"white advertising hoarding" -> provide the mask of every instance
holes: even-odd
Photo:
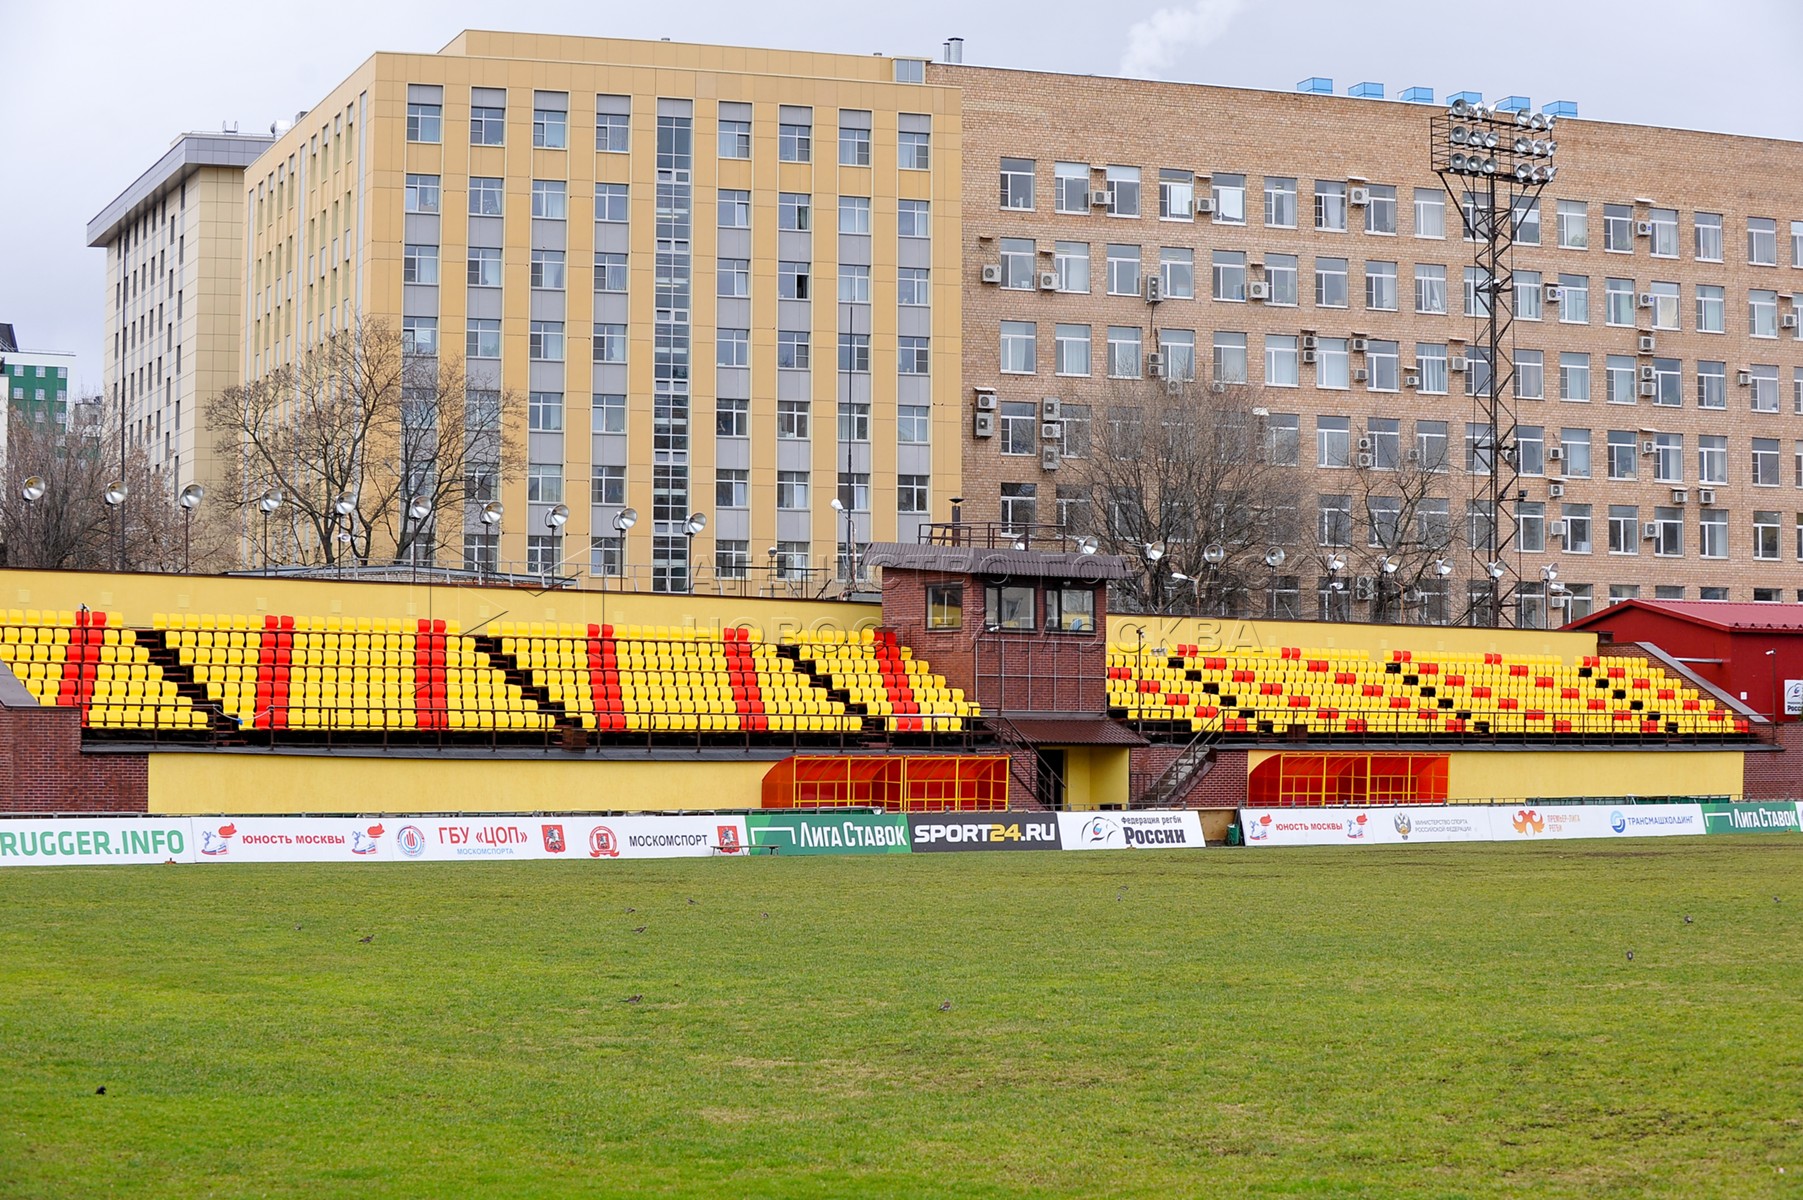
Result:
[[[0,820],[0,866],[114,865],[195,861],[195,839],[189,818],[75,818]]]
[[[1368,807],[1364,808],[1268,808],[1240,810],[1243,841],[1251,846],[1381,844],[1459,841],[1498,841],[1691,835],[1705,832],[1700,808],[1697,804],[1609,805],[1556,803],[1541,805]]]
[[[1089,813],[1069,812],[1057,814],[1063,848],[1069,850],[1144,848],[1203,847],[1204,840],[1199,813],[1187,810],[1146,810],[1137,812],[1119,811]]]

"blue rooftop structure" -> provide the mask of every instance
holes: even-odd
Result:
[[[1362,82],[1352,85],[1348,90],[1348,96],[1355,98],[1376,99],[1385,99],[1385,88],[1382,83],[1374,82]]]
[[[1412,87],[1405,90],[1400,94],[1399,98],[1402,102],[1431,104],[1435,102],[1435,94],[1433,88],[1421,87]]]
[[[1511,95],[1503,98],[1497,102],[1496,107],[1499,111],[1520,112],[1530,111],[1532,106],[1529,98],[1525,96]]]
[[[1567,101],[1554,101],[1543,105],[1541,111],[1546,115],[1561,118],[1576,118],[1578,114],[1578,107],[1575,102]]]
[[[1332,95],[1334,90],[1332,78],[1322,77],[1311,77],[1299,82],[1296,86],[1298,92],[1321,95]]]
[[[1482,92],[1470,91],[1463,91],[1451,94],[1446,98],[1449,106],[1461,100],[1473,105],[1482,103],[1483,97]]]

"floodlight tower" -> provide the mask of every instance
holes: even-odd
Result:
[[[1526,494],[1518,490],[1519,463],[1514,395],[1514,307],[1513,252],[1519,224],[1556,173],[1552,115],[1503,110],[1461,97],[1431,120],[1430,152],[1432,167],[1461,216],[1462,233],[1472,241],[1478,320],[1472,346],[1483,348],[1485,378],[1470,382],[1475,422],[1489,433],[1487,475],[1478,477],[1472,501],[1488,505],[1488,545],[1473,541],[1471,553],[1489,587],[1484,624],[1520,624],[1520,570],[1516,505]],[[1472,608],[1468,618],[1476,625],[1481,615]],[[1480,368],[1468,355],[1467,372]]]

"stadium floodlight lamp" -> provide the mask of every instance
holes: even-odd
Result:
[[[612,524],[617,531],[623,533],[633,527],[638,522],[638,515],[635,509],[627,508],[622,510],[613,517]]]
[[[1203,551],[1203,559],[1206,564],[1212,567],[1218,567],[1226,558],[1226,549],[1218,543],[1208,545]]]
[[[1156,563],[1165,556],[1167,549],[1166,542],[1160,541],[1148,543],[1143,546],[1144,555],[1149,562]]]
[[[1493,579],[1500,580],[1506,572],[1506,568],[1499,562],[1493,561],[1487,564],[1487,571]]]
[[[409,518],[416,522],[425,521],[431,514],[431,505],[424,497],[417,497],[409,502],[406,511]]]
[[[558,504],[546,511],[545,518],[546,527],[555,530],[559,530],[567,523],[570,513],[568,506],[564,504]]]
[[[1514,169],[1513,174],[1517,181],[1524,183],[1530,182],[1534,173],[1534,168],[1525,162],[1518,163]]]
[[[355,509],[358,498],[355,493],[347,491],[342,493],[335,499],[333,507],[337,515],[341,517],[348,517]]]
[[[178,503],[182,508],[191,510],[201,503],[205,495],[205,488],[198,483],[185,486],[178,495]]]
[[[1181,571],[1173,570],[1171,578],[1176,582],[1199,582],[1196,578],[1189,575]]]
[[[1481,173],[1486,176],[1493,176],[1497,170],[1497,166],[1496,161],[1492,158],[1486,158],[1481,161]]]
[[[109,506],[117,506],[123,503],[129,495],[129,489],[122,481],[114,480],[107,485],[103,493],[103,500]]]
[[[1093,536],[1086,535],[1078,538],[1076,542],[1079,553],[1086,555],[1092,555],[1098,552],[1099,546],[1099,540]]]
[[[706,516],[698,511],[690,514],[683,524],[683,532],[690,537],[697,535],[705,529],[707,522]]]
[[[841,500],[835,496],[829,501],[829,505],[835,512],[844,513],[845,507]]]
[[[267,516],[280,508],[283,502],[283,494],[279,489],[271,488],[258,498],[257,505],[259,510]]]
[[[1444,579],[1452,573],[1454,568],[1445,558],[1437,559],[1434,568],[1435,573],[1441,578]]]
[[[1454,145],[1466,145],[1469,139],[1469,130],[1464,125],[1456,125],[1451,128],[1449,135],[1449,141]]]
[[[1398,569],[1400,564],[1390,557],[1386,555],[1380,557],[1379,563],[1380,569],[1384,574],[1393,575]]]
[[[23,482],[21,488],[21,498],[28,503],[34,503],[42,498],[47,492],[47,485],[42,477],[34,475],[26,478]]]
[[[1464,173],[1467,168],[1467,156],[1461,153],[1454,153],[1450,156],[1449,165],[1449,169],[1456,173]]]
[[[1282,547],[1271,547],[1264,556],[1264,561],[1268,567],[1275,569],[1282,566],[1287,559],[1287,553]]]
[[[1461,97],[1453,101],[1448,110],[1450,116],[1460,119],[1471,118],[1474,114],[1474,108],[1469,101]]]
[[[497,524],[504,518],[504,507],[501,501],[490,501],[484,503],[480,511],[480,518],[483,524],[491,526]]]
[[[1346,569],[1346,562],[1342,559],[1336,556],[1330,556],[1326,564],[1326,569],[1331,573],[1337,573]]]
[[[1542,579],[1548,582],[1556,580],[1558,576],[1558,571],[1555,564],[1548,564],[1541,567],[1540,572]]]
[[[1345,590],[1345,582],[1336,578],[1331,580],[1328,585],[1329,590],[1335,592],[1340,592]]]

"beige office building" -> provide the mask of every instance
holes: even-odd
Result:
[[[183,134],[165,155],[88,223],[89,245],[106,251],[104,422],[124,420],[129,439],[170,482],[172,494],[192,482],[211,486],[219,479],[212,432],[204,427],[200,412],[208,397],[241,381],[243,323],[244,169],[271,143],[271,138],[224,132]]]
[[[961,442],[960,132],[956,91],[925,84],[923,61],[467,31],[438,54],[375,54],[252,164],[243,189],[249,225],[242,355],[247,378],[268,373],[360,314],[400,325],[418,354],[461,355],[473,384],[518,396],[525,454],[498,494],[506,514],[494,539],[477,518],[481,484],[460,513],[436,514],[441,563],[630,578],[633,587],[660,589],[828,585],[845,544],[910,537],[957,486]],[[545,520],[559,503],[571,511],[561,531]],[[639,517],[621,539],[616,518],[629,508]],[[698,536],[683,528],[691,513],[707,518]]]

